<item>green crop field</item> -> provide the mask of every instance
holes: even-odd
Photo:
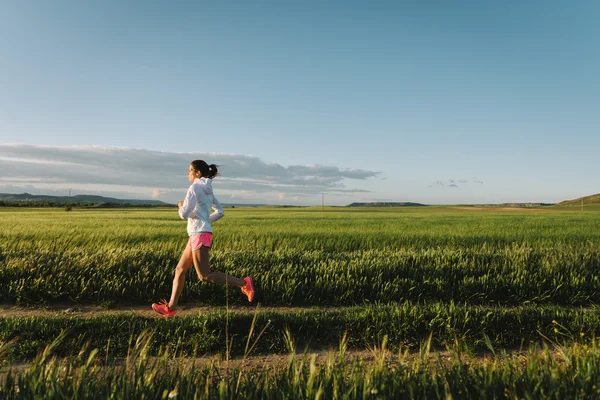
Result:
[[[163,398],[176,388],[183,398],[287,397],[362,398],[399,392],[435,398],[506,397],[597,398],[598,387],[570,379],[569,374],[598,379],[600,367],[596,338],[600,322],[600,208],[586,205],[583,212],[575,206],[513,209],[462,207],[350,208],[227,208],[225,217],[215,223],[211,267],[235,276],[253,275],[257,292],[254,304],[249,305],[238,290],[199,281],[191,268],[179,305],[199,311],[166,320],[138,310],[170,295],[174,269],[187,240],[186,224],[173,209],[138,209],[84,210],[0,208],[0,302],[7,311],[0,318],[0,397],[15,398],[26,393],[33,398],[43,389],[59,398],[76,398],[95,393],[104,398],[127,392],[133,397]],[[372,354],[383,355],[382,342],[392,354],[421,354],[430,347],[475,356],[481,352],[496,354],[493,361],[464,363],[460,357],[444,363],[417,358],[401,361],[393,357],[363,365],[360,361],[342,359],[314,370],[309,358],[291,362],[283,370],[240,371],[225,374],[219,367],[177,367],[164,372],[162,363],[171,363],[178,357],[194,360],[209,354],[237,357],[276,354],[324,349],[375,349]],[[48,366],[79,372],[81,388]],[[506,354],[516,349],[529,352],[527,366]],[[95,315],[51,311],[92,306]],[[10,364],[28,362],[27,370],[13,369]],[[156,380],[145,381],[144,370]]]

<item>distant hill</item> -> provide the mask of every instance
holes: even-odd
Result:
[[[555,204],[553,203],[502,203],[498,204],[477,204],[467,205],[465,206],[484,207],[491,207],[512,208],[520,208],[543,207],[552,206]]]
[[[64,203],[79,203],[102,204],[125,205],[153,205],[157,206],[162,205],[166,206],[170,204],[157,200],[122,199],[119,199],[95,195],[56,196],[44,195],[33,195],[28,193],[16,194],[10,194],[0,193],[0,200],[11,202],[29,202]]]
[[[360,203],[355,202],[346,206],[349,207],[395,207],[418,206],[428,206],[420,203],[406,202],[378,202]]]
[[[599,204],[600,202],[600,193],[592,195],[583,197],[573,200],[566,200],[561,202],[556,205],[559,206],[568,206],[581,205],[583,199],[583,203],[587,205],[590,204]]]
[[[221,203],[222,207],[227,208],[246,207],[263,207],[267,205],[263,203],[252,204],[240,203]]]

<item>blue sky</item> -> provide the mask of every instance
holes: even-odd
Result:
[[[222,203],[321,204],[321,192],[327,204],[342,205],[355,201],[408,201],[435,204],[523,202],[553,202],[598,193],[600,134],[600,24],[600,1],[333,1],[174,2],[156,1],[1,1],[0,7],[0,192],[87,193],[178,201],[188,185],[185,175],[189,161],[199,158],[222,165],[222,174],[213,184]]]

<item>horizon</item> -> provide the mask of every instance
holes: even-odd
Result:
[[[600,195],[600,193],[573,199],[563,199],[562,201],[554,203],[550,202],[514,202],[492,203],[465,203],[431,204],[415,201],[400,201],[378,202],[354,202],[343,205],[306,205],[283,204],[232,202],[223,202],[222,205],[227,206],[253,206],[294,207],[319,207],[323,206],[328,207],[341,207],[350,206],[354,204],[374,204],[378,203],[385,204],[401,204],[404,206],[413,206],[455,206],[459,205],[474,206],[484,206],[520,204],[529,205],[535,205],[548,206],[555,205],[561,202],[576,201],[588,197],[592,197]],[[90,193],[82,194],[62,195],[49,195],[41,193],[38,194],[25,192],[21,193],[4,193],[0,192],[0,196],[7,195],[19,195],[17,196],[29,195],[33,197],[43,197],[68,198],[83,197],[87,196],[92,197],[101,197],[105,199],[111,199],[121,201],[133,201],[138,202],[142,201],[155,202],[160,202],[166,205],[173,206],[177,203],[169,203],[161,200],[149,198],[118,198]],[[24,200],[12,200],[15,201],[26,201]],[[5,200],[0,197],[0,201]]]
[[[597,162],[600,90],[600,27],[596,22],[600,3],[589,0],[566,3],[555,0],[537,4],[515,2],[466,4],[461,1],[404,3],[318,2],[286,3],[264,0],[250,4],[183,2],[176,6],[160,2],[110,0],[92,3],[61,0],[43,3],[7,2],[0,5],[0,45],[6,50],[0,58],[4,72],[0,77],[0,193],[34,192],[47,195],[92,194],[115,198],[156,199],[172,204],[182,199],[189,184],[185,175],[189,163],[197,158],[220,166],[213,185],[220,203],[298,205],[342,205],[358,202],[415,202],[432,205],[461,204],[552,203],[596,194],[600,167]]]

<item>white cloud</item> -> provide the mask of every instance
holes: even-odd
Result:
[[[164,190],[154,189],[153,191],[152,198],[157,199],[158,199],[163,196],[166,192]]]
[[[291,165],[286,167],[277,163],[266,162],[257,157],[231,154],[199,152],[173,153],[130,148],[91,146],[75,146],[61,147],[14,144],[0,144],[0,185],[19,185],[26,184],[30,187],[39,188],[51,186],[58,189],[83,185],[99,187],[107,185],[127,191],[134,187],[149,193],[155,198],[168,196],[189,186],[186,175],[189,163],[195,159],[202,159],[219,167],[218,189],[232,192],[275,193],[284,193],[292,199],[324,193],[337,193],[348,194],[369,192],[363,188],[347,187],[347,181],[352,180],[358,182],[379,176],[379,172],[333,166],[314,165]]]

